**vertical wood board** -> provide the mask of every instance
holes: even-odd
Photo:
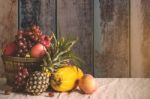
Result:
[[[17,31],[18,26],[17,25],[17,15],[18,15],[17,11],[18,7],[18,3],[17,0],[1,0],[0,3],[0,13],[1,11],[0,18],[0,47],[1,49],[3,45],[7,44],[7,43],[12,41],[14,38],[14,36]],[[3,68],[3,64],[1,58],[0,60],[0,73],[4,72]]]
[[[82,68],[85,72],[93,74],[93,34],[94,36],[93,30],[94,26],[93,25],[93,5],[93,0],[57,0],[57,21],[58,37],[62,37],[62,36],[66,38],[78,38],[78,42],[74,49],[74,50],[77,54],[79,56],[85,61],[85,65],[82,65]]]
[[[140,74],[143,74],[143,69],[144,65],[143,67],[142,64],[143,57],[141,51],[142,53],[141,48],[143,35],[142,34],[143,30],[142,25],[143,18],[142,20],[141,5],[141,0],[134,0],[132,1],[131,2],[131,76],[134,77],[143,76]]]
[[[135,0],[131,1],[131,73],[132,77],[150,77],[150,26],[150,9],[149,11],[150,5],[149,7],[150,1],[148,0]]]
[[[94,72],[96,77],[129,77],[130,70],[129,63],[129,0],[99,0],[99,7],[100,17],[99,21],[100,27],[100,31],[95,30],[95,36],[99,36],[99,42],[99,43],[94,43],[95,45],[93,46],[97,46],[97,44],[101,44],[99,46],[100,47],[95,47],[94,52]],[[94,18],[95,22],[97,21],[96,17]],[[94,38],[98,38],[98,37],[94,37]],[[96,34],[100,34],[98,35],[97,35]]]
[[[56,0],[20,0],[19,4],[20,4],[19,8],[20,8],[19,14],[20,18],[18,19],[20,20],[19,23],[20,28],[26,29],[30,27],[35,24],[40,26],[43,32],[43,33],[48,34],[52,32],[56,32]]]

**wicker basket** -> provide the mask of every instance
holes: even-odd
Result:
[[[16,57],[6,56],[2,56],[2,58],[4,65],[5,72],[7,79],[7,83],[10,85],[12,85],[14,81],[15,76],[18,70],[19,65],[20,66],[27,67],[29,72],[31,72],[37,69],[38,69],[39,65],[41,62],[41,60],[36,58],[30,58]]]

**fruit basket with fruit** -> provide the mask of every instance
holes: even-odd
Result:
[[[3,55],[2,57],[4,65],[5,73],[5,74],[7,78],[7,83],[10,85],[12,85],[14,81],[14,76],[15,76],[17,71],[18,71],[19,66],[23,66],[28,68],[29,71],[33,71],[34,70],[36,65],[40,63],[40,60],[36,58],[27,58],[17,57],[5,56]]]
[[[48,89],[49,85],[54,90],[60,92],[65,92],[70,91],[74,89],[79,85],[81,86],[79,86],[83,91],[88,90],[90,90],[85,92],[86,93],[92,93],[95,89],[95,83],[92,77],[93,76],[86,76],[84,78],[84,74],[82,70],[78,67],[80,64],[80,58],[77,57],[74,53],[72,49],[74,45],[76,42],[76,40],[70,40],[62,38],[58,39],[57,40],[53,32],[51,35],[45,35],[43,34],[38,26],[33,26],[31,29],[27,30],[23,31],[25,32],[20,31],[17,33],[15,41],[14,41],[3,48],[3,52],[2,57],[5,67],[5,71],[7,76],[8,82],[9,83],[13,86],[14,91],[25,92],[32,95],[39,95]],[[91,84],[87,83],[91,81]]]
[[[17,70],[18,70],[19,66],[23,66],[29,69],[27,70],[31,72],[36,70],[40,68],[36,66],[42,63],[41,62],[40,56],[41,58],[45,52],[46,48],[47,48],[51,45],[50,44],[51,37],[43,34],[40,29],[39,26],[33,26],[30,30],[24,31],[18,31],[18,32],[15,37],[15,39],[14,41],[10,43],[5,45],[2,50],[2,58],[4,65],[5,72],[7,77],[8,83],[9,84],[11,85],[12,84],[14,80],[13,79],[16,74]]]

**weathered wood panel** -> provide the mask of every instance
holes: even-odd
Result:
[[[129,0],[99,0],[100,21],[99,23],[100,25],[100,31],[94,35],[99,36],[100,39],[99,39],[99,43],[97,43],[99,47],[95,47],[94,54],[94,72],[96,77],[129,77],[129,73],[130,69],[129,64]],[[96,17],[95,20],[96,21],[97,21]],[[96,44],[93,46],[97,46]],[[97,2],[95,0],[93,1]],[[98,34],[100,35],[95,35]],[[94,37],[97,38],[98,38],[98,37]]]
[[[57,12],[58,21],[57,19],[58,37],[59,37],[63,36],[67,38],[78,38],[79,40],[77,44],[74,49],[77,54],[84,60],[86,64],[82,66],[83,70],[87,72],[88,73],[93,73],[93,34],[94,36],[93,29],[93,2],[95,1],[91,0],[57,0]]]
[[[17,31],[17,10],[18,6],[17,8],[18,5],[17,0],[0,0],[0,14],[1,12],[0,17],[0,48],[2,48],[2,46],[8,42],[12,41],[14,35]],[[3,72],[3,65],[1,59],[0,60],[0,73]]]
[[[25,29],[35,24],[39,25],[44,33],[56,32],[56,23],[55,25],[56,21],[56,0],[19,0],[20,2],[19,1],[20,7],[19,5],[20,10],[19,12],[20,26],[21,28],[25,28]]]
[[[148,0],[131,0],[131,73],[132,77],[150,77],[150,9],[150,1]]]

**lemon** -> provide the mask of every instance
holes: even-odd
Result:
[[[83,71],[79,68],[75,66],[72,66],[75,71],[76,71],[77,75],[77,79],[80,79],[83,75]]]
[[[63,92],[69,91],[75,88],[76,87],[76,83],[79,78],[82,78],[80,77],[84,75],[83,74],[82,70],[75,66],[63,66],[63,67],[56,70],[56,72],[54,72],[51,76],[50,84],[52,88],[56,91]]]

